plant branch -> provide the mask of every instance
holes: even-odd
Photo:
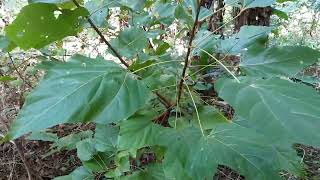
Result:
[[[102,33],[94,23],[89,16],[87,19],[92,28],[93,28],[100,37],[102,40],[111,50],[121,62],[124,66],[129,67],[129,65],[121,56],[114,47],[110,44]],[[167,103],[170,101],[164,99],[166,99],[166,98],[158,93],[155,93],[158,97],[159,98],[161,103],[165,105],[167,108],[172,106],[171,103]],[[80,7],[80,4],[75,0],[73,0],[73,3],[78,7]]]
[[[124,66],[129,67],[129,65],[121,56],[115,49],[107,40],[102,33],[98,28],[93,22],[91,18],[88,15],[87,19],[92,28],[93,28],[100,37],[101,39],[116,56],[121,62]],[[73,0],[73,3],[78,7],[80,7],[80,4],[75,0]]]
[[[12,57],[10,53],[8,51],[8,55],[13,67],[22,81],[26,84],[32,89],[33,89],[33,86],[28,82],[27,82],[19,71],[17,67],[16,67]]]
[[[189,43],[188,46],[187,54],[185,59],[183,71],[182,73],[180,82],[178,88],[178,93],[177,102],[178,104],[181,98],[182,92],[183,94],[183,89],[184,79],[186,75],[186,72],[188,68],[189,64],[189,59],[192,49],[192,43],[194,39],[196,33],[197,25],[198,27],[198,22],[201,6],[201,0],[200,2],[196,1],[198,2],[197,13],[196,11],[196,16],[193,27],[190,37]]]
[[[172,103],[167,99],[163,96],[157,92],[154,93],[159,97],[160,101],[162,101],[162,105],[163,103],[167,109],[169,109],[173,107]]]

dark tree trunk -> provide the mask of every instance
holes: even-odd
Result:
[[[202,0],[201,2],[201,6],[206,7],[204,8],[210,9],[213,4],[214,0]]]
[[[216,7],[214,11],[215,12],[213,16],[210,19],[208,30],[214,32],[214,34],[220,34],[222,38],[224,30],[222,26],[223,26],[224,18],[224,9],[225,3],[224,5],[224,0],[216,0]]]
[[[254,8],[248,9],[241,13],[241,15],[235,19],[235,31],[238,32],[242,26],[246,25],[265,26],[270,26],[270,17],[272,14],[272,8],[270,7],[267,7],[263,8]],[[233,11],[233,16],[236,17],[240,12],[239,8],[234,8]]]

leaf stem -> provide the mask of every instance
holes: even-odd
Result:
[[[96,32],[100,37],[101,39],[116,56],[121,62],[124,66],[129,67],[129,65],[121,56],[115,49],[107,40],[102,33],[98,28],[93,22],[91,18],[88,16],[87,15],[87,20],[91,26]],[[75,0],[72,0],[74,4],[78,7],[81,7],[79,3]]]
[[[178,87],[178,93],[177,102],[178,104],[181,98],[182,92],[183,94],[183,89],[184,79],[186,75],[186,72],[188,68],[189,63],[189,59],[192,49],[192,43],[194,39],[196,33],[196,29],[198,24],[198,22],[201,6],[201,0],[199,3],[197,0],[197,5],[198,5],[197,9],[196,16],[193,27],[190,37],[189,43],[188,46],[187,54],[185,59],[184,66],[182,73],[180,82]]]

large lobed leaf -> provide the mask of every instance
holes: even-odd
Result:
[[[209,179],[213,177],[217,169],[218,165],[226,165],[238,171],[248,179],[259,179],[263,180],[274,179],[280,179],[278,171],[282,169],[290,171],[297,171],[296,166],[296,159],[291,157],[292,153],[284,152],[277,150],[270,144],[263,135],[257,133],[253,130],[235,123],[218,123],[210,133],[203,136],[198,128],[187,128],[180,130],[172,128],[166,128],[152,123],[150,116],[139,116],[131,119],[123,123],[120,127],[119,145],[120,149],[128,149],[132,150],[157,145],[164,146],[167,150],[162,164],[166,179]],[[286,155],[291,161],[284,158]]]
[[[113,62],[100,59],[92,59],[77,55],[66,62],[47,62],[42,65],[48,71],[44,78],[39,85],[28,97],[24,106],[20,112],[17,118],[13,123],[9,134],[11,138],[16,138],[26,133],[33,131],[38,131],[61,123],[74,122],[84,122],[93,121],[104,124],[126,119],[134,113],[144,105],[148,99],[149,91],[142,82],[135,79],[132,74],[127,72],[117,64]]]
[[[282,76],[293,77],[302,70],[312,64],[316,63],[320,57],[320,52],[315,50],[308,47],[298,46],[286,46],[284,47],[273,47],[266,49],[262,50],[258,48],[249,49],[244,55],[240,64],[241,69],[248,75],[253,76],[271,77],[274,76]]]
[[[228,39],[221,40],[219,45],[217,49],[218,51],[223,53],[226,54],[239,55],[237,54],[245,52],[245,49],[247,49],[251,47],[256,45],[263,46],[266,44],[268,35],[271,33],[272,27],[260,26],[242,26],[239,32]]]
[[[310,87],[299,84],[296,84],[290,81],[276,78],[264,79],[242,78],[240,84],[232,80],[220,80],[216,86],[220,96],[233,106],[238,117],[248,121],[247,123],[242,123],[254,129],[268,137],[269,141],[282,147],[290,148],[293,143],[301,143],[316,146],[320,146],[320,136],[319,132],[320,122],[320,94]]]
[[[34,3],[36,4],[31,4],[24,7],[22,9],[15,20],[10,25],[5,28],[6,36],[13,42],[18,46],[25,50],[32,48],[41,48],[55,41],[63,39],[65,37],[75,35],[81,30],[81,26],[82,20],[89,14],[85,8],[77,8],[73,10],[65,9],[60,9],[57,5],[53,4],[41,3]]]

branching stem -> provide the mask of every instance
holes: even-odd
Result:
[[[101,39],[115,55],[121,62],[124,66],[129,67],[129,65],[116,50],[107,40],[102,33],[98,28],[93,22],[91,18],[89,17],[87,17],[87,20],[91,26],[96,32],[100,37]],[[80,7],[80,4],[75,0],[73,0],[73,3],[78,7]]]
[[[182,92],[183,94],[183,89],[184,79],[186,75],[187,70],[189,65],[189,61],[190,55],[192,51],[192,44],[196,33],[197,25],[198,27],[198,22],[201,6],[201,2],[196,1],[198,2],[197,7],[198,5],[197,9],[196,16],[194,23],[193,28],[190,35],[190,41],[189,39],[187,54],[185,59],[184,66],[182,73],[180,82],[178,87],[178,91],[177,102],[178,104],[181,98]]]

